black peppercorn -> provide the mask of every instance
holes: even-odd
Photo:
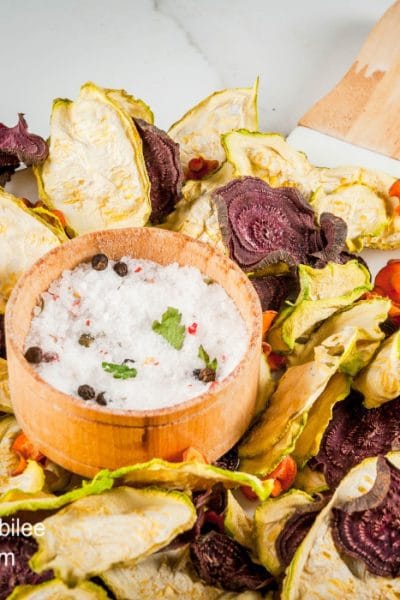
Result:
[[[101,406],[105,406],[107,405],[107,401],[105,398],[105,392],[100,392],[96,397],[96,403],[100,405]]]
[[[79,386],[78,390],[78,394],[82,399],[86,400],[90,400],[94,398],[95,398],[95,390],[90,386],[86,384]]]
[[[127,275],[128,271],[128,267],[126,263],[120,261],[120,262],[115,263],[115,264],[113,267],[114,271],[121,277],[123,277]]]
[[[193,374],[196,378],[205,383],[212,382],[216,380],[216,374],[215,370],[207,367],[206,368],[200,369],[194,369]]]
[[[25,353],[25,357],[28,362],[34,364],[38,364],[42,361],[43,355],[43,353],[40,347],[32,346],[34,347],[29,347]]]
[[[106,269],[108,265],[108,257],[104,254],[99,253],[93,256],[91,262],[92,268],[96,270],[101,271]]]

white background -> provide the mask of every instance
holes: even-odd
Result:
[[[155,112],[157,125],[167,127],[192,105],[216,89],[232,86],[249,86],[260,74],[260,125],[262,129],[288,133],[308,107],[335,84],[351,64],[373,24],[390,4],[389,0],[62,0],[0,0],[1,29],[0,42],[1,70],[0,121],[10,125],[16,122],[16,112],[25,112],[31,130],[47,136],[51,102],[56,97],[76,97],[80,85],[90,79],[102,86],[124,88],[147,101]]]

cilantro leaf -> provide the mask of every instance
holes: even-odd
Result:
[[[202,345],[200,345],[199,348],[198,352],[198,356],[205,364],[205,368],[209,368],[215,372],[217,372],[216,371],[218,367],[218,363],[217,358],[214,358],[211,362],[209,355],[206,351]]]
[[[161,322],[157,321],[153,321],[152,329],[161,336],[172,346],[178,351],[182,348],[185,336],[185,326],[180,324],[181,323],[182,315],[175,307],[168,307],[161,317]]]
[[[137,376],[137,371],[134,367],[129,367],[125,364],[118,364],[106,362],[102,362],[102,368],[107,372],[112,374],[114,379],[124,379],[133,378]]]

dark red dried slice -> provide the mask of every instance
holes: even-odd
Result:
[[[19,161],[24,163],[28,166],[33,164],[37,164],[44,161],[48,155],[48,146],[45,140],[39,136],[28,132],[28,126],[23,114],[19,113],[19,120],[17,125],[10,128],[0,122],[0,152],[17,157]]]
[[[288,275],[286,276],[276,276],[270,275],[264,277],[256,278],[252,278],[251,281],[259,296],[263,312],[267,310],[272,310],[279,311],[284,300],[295,291],[297,284],[297,280],[295,276]]]
[[[362,405],[362,395],[353,391],[347,399],[337,404],[334,408],[332,418],[324,434],[318,455],[309,463],[311,467],[322,470],[330,488],[335,488],[350,469],[365,458],[385,454],[390,451],[400,449],[400,397],[382,405],[377,408],[367,409]]]
[[[311,504],[306,505],[299,507],[296,511],[287,521],[284,527],[275,541],[275,547],[279,561],[285,567],[289,565],[296,551],[311,528],[318,514],[327,503],[329,498],[325,496]]]
[[[346,243],[347,233],[347,225],[344,220],[330,213],[322,213],[320,217],[320,222],[319,241],[320,249],[312,255],[316,258],[316,262],[313,266],[317,268],[322,268],[329,262],[343,262],[340,258]]]
[[[17,168],[19,167],[20,163],[19,159],[15,156],[1,152],[0,153],[0,186],[4,187],[7,182],[10,181],[11,177],[14,173]]]
[[[308,263],[308,255],[318,250],[314,220],[314,212],[295,188],[273,188],[260,179],[253,177],[241,177],[216,190],[213,194],[217,207],[222,235],[233,259],[246,271],[257,270],[278,262],[284,262],[289,265]]]
[[[0,569],[0,600],[6,600],[17,585],[38,584],[51,579],[53,575],[51,571],[47,571],[39,575],[31,570],[29,566],[29,561],[38,548],[36,541],[32,538],[20,536],[0,536],[0,555],[2,558]],[[8,556],[9,560],[4,559]]]
[[[135,124],[142,141],[144,158],[151,185],[150,193],[150,197],[152,209],[150,220],[153,224],[157,224],[163,221],[168,214],[173,211],[177,202],[180,197],[184,175],[180,160],[179,148],[179,144],[175,143],[165,132],[141,119],[134,119]]]
[[[201,536],[190,545],[190,553],[192,561],[201,579],[208,584],[220,587],[224,589],[233,591],[252,590],[264,590],[272,584],[274,579],[263,567],[252,562],[248,551],[242,546],[224,534],[215,531],[211,531],[205,535]]]
[[[333,508],[331,525],[334,542],[340,552],[352,557],[363,561],[368,571],[378,576],[394,578],[400,576],[400,471],[381,456],[377,463],[377,475],[374,487],[376,492],[356,499],[340,508]],[[378,505],[377,498],[382,495],[382,490],[387,491],[384,497]]]

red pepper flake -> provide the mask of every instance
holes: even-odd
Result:
[[[267,358],[270,369],[273,371],[282,369],[287,363],[287,357],[271,352],[268,356]]]
[[[188,333],[192,335],[195,335],[197,331],[198,324],[195,322],[193,322],[188,328]]]
[[[81,299],[79,298],[77,298],[73,301],[72,306],[76,306],[80,305],[81,301]]]
[[[214,381],[210,384],[209,389],[210,391],[216,388],[217,386],[217,381]]]
[[[86,326],[90,326],[91,322],[90,319],[87,319],[85,322]]]
[[[142,271],[142,267],[138,266],[134,271],[136,273],[138,273]]]
[[[206,176],[218,169],[220,163],[216,160],[208,160],[200,156],[193,158],[189,161],[186,176],[187,179],[193,179],[197,180],[201,179]]]

